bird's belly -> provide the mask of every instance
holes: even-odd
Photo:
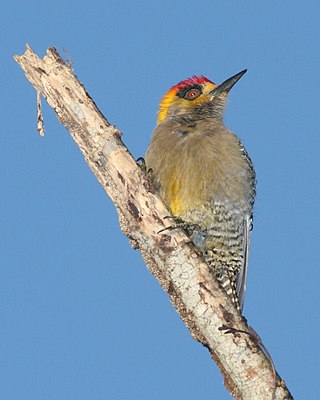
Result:
[[[243,210],[239,207],[221,204],[222,203],[208,203],[199,207],[187,211],[181,214],[180,218],[190,225],[189,233],[191,239],[204,255],[206,261],[215,262],[214,269],[221,267],[232,266],[235,270],[239,270],[243,261],[244,253],[244,247],[245,227],[247,216]]]

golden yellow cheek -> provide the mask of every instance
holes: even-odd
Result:
[[[173,88],[168,91],[162,99],[160,103],[157,122],[159,123],[163,121],[167,117],[169,109],[174,105],[180,107],[184,109],[192,108],[199,105],[209,100],[207,96],[213,89],[218,86],[212,83],[207,83],[203,88],[203,94],[197,98],[193,100],[189,100],[182,98],[176,97],[177,89]]]

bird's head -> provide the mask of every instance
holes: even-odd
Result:
[[[194,76],[179,83],[171,88],[164,96],[161,101],[158,116],[158,123],[160,123],[169,117],[181,117],[186,116],[191,119],[208,118],[222,118],[226,101],[227,95],[236,82],[244,75],[247,70],[243,70],[225,81],[221,84],[217,85],[203,76]]]

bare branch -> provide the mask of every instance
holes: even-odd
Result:
[[[225,380],[225,385],[235,399],[250,399],[269,400],[273,399],[274,375],[269,361],[260,347],[250,336],[244,334],[226,335],[218,328],[222,326],[229,326],[237,330],[247,331],[248,327],[225,294],[213,280],[201,256],[185,234],[179,230],[159,232],[171,222],[163,218],[169,215],[169,211],[155,192],[148,178],[137,164],[121,140],[121,133],[105,119],[73,72],[68,64],[63,61],[54,48],[49,48],[46,55],[41,59],[27,46],[25,53],[21,56],[14,57],[24,71],[26,76],[37,92],[41,93],[56,113],[60,122],[65,126],[82,152],[87,163],[115,205],[119,216],[120,227],[135,249],[139,249],[149,269],[164,289],[194,338],[206,346],[220,368]],[[275,399],[293,399],[283,381],[277,376]]]

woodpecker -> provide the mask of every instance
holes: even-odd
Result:
[[[176,219],[177,225],[184,227],[193,242],[201,252],[209,268],[238,310],[242,313],[246,284],[250,234],[252,227],[252,216],[256,190],[256,179],[253,164],[239,138],[224,126],[223,117],[228,93],[237,81],[246,73],[245,69],[218,85],[203,76],[194,76],[175,85],[165,94],[160,103],[157,124],[153,132],[151,141],[145,157],[145,167],[150,171],[156,189]]]

